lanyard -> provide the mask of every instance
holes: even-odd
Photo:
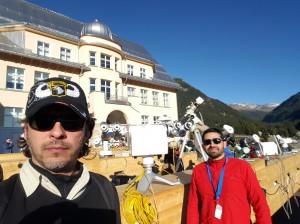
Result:
[[[207,170],[210,182],[211,182],[213,188],[216,195],[216,201],[218,201],[219,200],[222,189],[224,175],[225,167],[228,161],[228,157],[226,155],[226,159],[225,163],[222,168],[219,179],[218,184],[217,190],[216,191],[215,187],[213,183],[212,176],[210,169],[210,166],[208,161],[206,164]]]

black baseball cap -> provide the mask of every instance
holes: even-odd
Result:
[[[56,77],[55,78],[51,78],[39,81],[32,86],[29,93],[27,102],[26,107],[25,115],[28,117],[32,117],[37,111],[46,106],[53,104],[61,104],[66,106],[73,110],[79,117],[85,120],[88,120],[89,113],[85,94],[81,87],[76,83],[72,81]]]

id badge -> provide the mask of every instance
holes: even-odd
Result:
[[[218,203],[216,206],[215,213],[215,218],[220,219],[221,219],[222,213],[222,205],[221,207]]]

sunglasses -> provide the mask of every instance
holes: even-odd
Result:
[[[212,141],[214,144],[220,144],[223,140],[220,138],[214,138],[212,139],[207,139],[203,141],[203,144],[206,145],[206,146],[211,144]]]
[[[29,118],[29,126],[33,129],[39,131],[47,131],[52,130],[54,125],[56,122],[60,122],[60,123],[65,131],[76,131],[82,129],[85,123],[85,121],[80,119],[72,119],[66,118],[68,119],[63,118],[51,117],[43,118],[39,118],[31,117],[33,118]]]

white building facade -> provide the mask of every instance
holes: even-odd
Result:
[[[144,47],[114,35],[106,25],[96,20],[87,24],[83,23],[24,1],[10,0],[0,0],[0,128],[20,128],[18,120],[24,116],[27,97],[31,86],[39,80],[52,77],[60,77],[78,82],[85,92],[89,106],[90,113],[94,113],[97,123],[104,122],[111,124],[117,122],[123,124],[155,124],[161,116],[166,115],[173,120],[178,120],[176,92],[181,88],[163,68],[147,51]]]

